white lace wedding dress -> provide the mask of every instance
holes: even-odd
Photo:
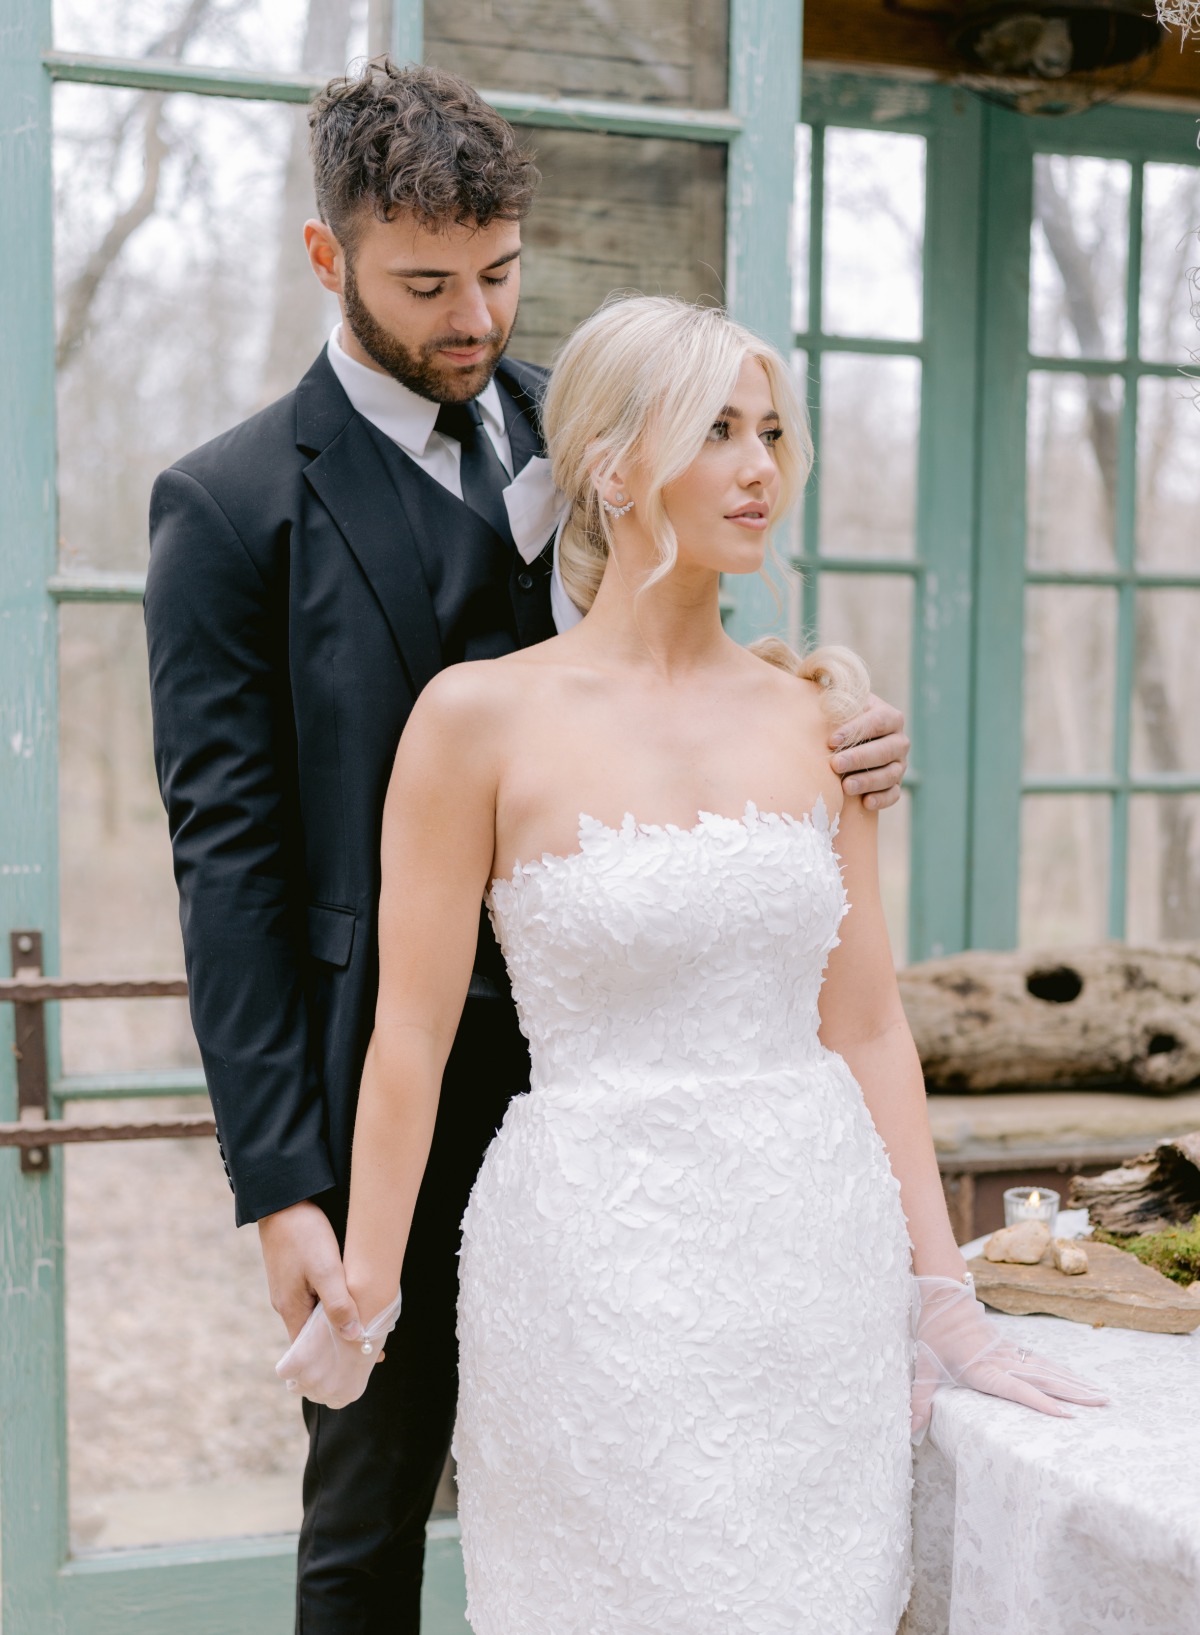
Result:
[[[470,1626],[486,1635],[895,1635],[910,1583],[909,1246],[897,1183],[851,1071],[819,1042],[816,998],[846,905],[831,828],[822,805],[805,820],[748,811],[741,821],[705,814],[693,830],[581,820],[577,854],[525,864],[491,886],[490,905],[533,1056],[532,1090],[514,1101],[486,1156],[464,1220],[459,1321],[462,1384],[455,1442]]]

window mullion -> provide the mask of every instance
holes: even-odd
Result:
[[[52,80],[125,88],[290,103],[307,103],[326,82],[327,76],[295,75],[177,63],[173,61],[98,56],[73,52],[47,51],[42,58]],[[746,128],[746,121],[728,110],[689,109],[478,88],[481,96],[506,118],[525,126],[704,142],[735,142]]]

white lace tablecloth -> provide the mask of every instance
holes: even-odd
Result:
[[[1112,1401],[1103,1409],[1072,1408],[1072,1420],[1052,1419],[1006,1401],[955,1388],[937,1393],[930,1433],[917,1453],[914,1498],[915,1588],[899,1635],[1200,1635],[1200,1331],[1186,1337],[1094,1328],[1049,1317],[995,1317],[1022,1344],[1104,1386]]]

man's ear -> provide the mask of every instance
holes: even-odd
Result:
[[[342,294],[344,255],[342,249],[329,226],[320,220],[310,219],[304,224],[304,241],[309,260],[316,277],[327,290],[338,296]]]

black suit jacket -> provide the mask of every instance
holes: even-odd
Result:
[[[145,599],[156,765],[170,824],[191,1005],[239,1224],[348,1185],[354,1113],[377,988],[376,923],[382,807],[398,738],[420,689],[443,665],[440,635],[420,553],[492,532],[482,519],[401,455],[412,481],[397,480],[372,429],[352,408],[323,351],[295,391],[159,475],[151,499],[151,554]],[[497,373],[517,470],[541,446],[537,407],[544,372],[506,358]],[[522,646],[551,634],[549,551],[528,569],[513,552],[511,622]],[[511,1004],[495,944],[484,922],[473,990]]]

